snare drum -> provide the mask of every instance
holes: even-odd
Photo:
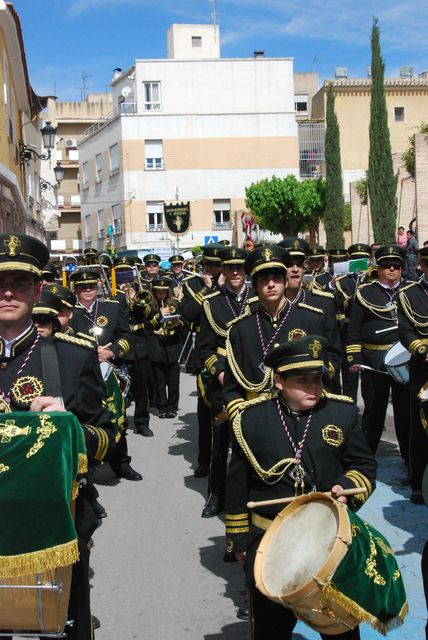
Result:
[[[384,634],[390,629],[401,624],[407,612],[406,596],[400,573],[389,544],[382,535],[342,504],[321,492],[301,496],[279,513],[263,537],[256,554],[254,573],[256,587],[268,598],[292,610],[295,616],[317,631],[329,635],[337,635],[355,627],[361,622],[365,621]]]
[[[384,364],[387,371],[396,382],[403,384],[408,384],[409,380],[409,370],[408,365],[411,355],[409,351],[399,342],[395,342],[388,350],[385,355]]]

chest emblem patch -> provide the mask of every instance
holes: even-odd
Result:
[[[33,399],[43,395],[44,387],[42,381],[34,376],[24,376],[17,379],[11,388],[11,395],[17,404],[26,405],[30,405]]]
[[[288,340],[295,340],[299,338],[304,337],[306,336],[306,332],[304,330],[297,328],[290,330],[288,334]]]
[[[97,317],[96,322],[97,326],[102,327],[103,327],[107,326],[108,322],[108,318],[105,316],[102,315]]]
[[[343,432],[341,428],[337,426],[332,424],[328,424],[321,430],[323,440],[329,445],[335,447],[339,447],[344,441],[344,437]]]

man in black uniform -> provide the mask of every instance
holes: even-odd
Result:
[[[98,357],[100,362],[108,362],[119,366],[125,357],[132,349],[132,339],[129,328],[129,323],[126,311],[118,301],[112,300],[97,300],[97,291],[98,273],[89,269],[74,272],[71,277],[74,287],[74,291],[78,299],[70,325],[76,333],[81,333],[91,335],[96,339],[98,346]],[[142,476],[131,467],[130,463],[131,459],[128,454],[126,436],[126,425],[118,442],[110,464],[117,477],[135,481],[142,480]]]
[[[341,334],[343,350],[345,352],[348,339],[348,326],[353,302],[355,298],[357,286],[362,283],[361,277],[365,272],[355,272],[340,276],[334,282],[337,316],[341,326]],[[351,371],[345,358],[342,368],[343,392],[357,401],[359,376],[359,373]],[[350,246],[348,249],[349,260],[364,259],[370,259],[371,255],[371,250],[370,246],[362,243],[357,243]]]
[[[399,292],[405,284],[401,279],[404,256],[402,249],[396,245],[382,245],[376,252],[375,256],[378,266],[378,281],[362,285],[357,290],[351,313],[348,332],[348,342],[346,350],[348,364],[353,372],[362,370],[361,379],[361,388],[364,404],[364,411],[362,419],[362,429],[373,453],[376,452],[383,431],[390,391],[392,395],[395,429],[401,455],[407,462],[408,454],[410,403],[408,385],[399,384],[387,373],[384,364],[384,358],[386,353],[398,339],[397,301]]]
[[[143,257],[144,265],[144,269],[140,269],[140,277],[142,285],[150,290],[152,282],[158,277],[160,277],[165,273],[160,268],[161,259],[159,255],[153,253],[149,253]]]
[[[202,316],[199,344],[199,352],[203,363],[210,376],[211,415],[212,443],[210,470],[208,486],[208,498],[202,513],[202,517],[213,517],[223,510],[227,459],[229,440],[229,426],[224,408],[223,394],[222,393],[226,355],[225,346],[229,322],[240,316],[246,306],[250,302],[252,290],[245,282],[245,276],[244,265],[246,253],[243,249],[227,246],[221,251],[222,271],[225,281],[215,292],[206,296],[203,305],[204,312]]]
[[[41,270],[48,260],[49,254],[47,247],[37,239],[21,234],[0,234],[0,385],[1,389],[0,412],[23,411],[70,411],[75,414],[82,426],[85,438],[89,462],[93,464],[108,459],[114,448],[113,430],[107,412],[102,408],[103,386],[95,350],[89,341],[59,333],[51,340],[39,336],[32,322],[31,315],[33,305],[39,300],[41,289]],[[90,483],[79,492],[76,504],[76,528],[78,532],[80,561],[73,567],[72,588],[69,610],[69,617],[74,620],[74,626],[66,629],[67,637],[76,640],[91,640],[92,634],[89,599],[89,558],[88,541],[97,525],[97,519],[91,507],[92,498],[91,487]]]
[[[417,504],[422,504],[422,477],[428,461],[428,442],[422,419],[421,399],[420,394],[427,386],[428,378],[428,247],[423,247],[419,252],[420,268],[423,274],[420,280],[405,287],[399,292],[398,315],[400,342],[412,353],[409,365],[409,378],[411,409],[411,415],[409,449],[409,480],[412,490],[411,501]],[[426,397],[423,402],[427,402]]]
[[[357,422],[358,411],[353,401],[345,396],[330,395],[323,390],[323,376],[327,371],[328,360],[327,343],[323,337],[313,335],[300,338],[282,344],[274,343],[264,358],[265,366],[273,369],[277,392],[269,396],[261,396],[240,406],[233,422],[233,449],[227,482],[225,523],[228,548],[234,551],[239,560],[246,563],[247,585],[253,595],[254,640],[291,639],[296,620],[291,610],[268,599],[254,585],[253,566],[258,546],[264,531],[285,505],[256,506],[251,513],[247,506],[248,501],[262,501],[296,496],[296,492],[330,491],[335,498],[343,489],[362,488],[368,492],[347,498],[343,496],[337,498],[356,511],[372,492],[375,486],[376,464]],[[360,638],[358,628],[334,637],[352,640]],[[321,634],[324,639],[332,637]]]
[[[198,455],[198,465],[194,473],[195,477],[208,477],[211,454],[211,430],[210,426],[211,420],[210,404],[206,396],[206,381],[209,376],[201,360],[199,352],[199,336],[204,296],[216,290],[218,279],[221,273],[221,262],[220,253],[223,247],[217,244],[210,244],[203,247],[202,251],[203,259],[203,274],[196,274],[185,279],[183,285],[183,297],[181,303],[181,312],[190,329],[195,332],[194,352],[193,356],[197,377]]]
[[[245,270],[252,278],[254,288],[258,295],[259,301],[252,309],[248,309],[242,316],[231,323],[226,345],[227,357],[223,389],[224,396],[229,418],[232,420],[240,403],[272,388],[272,371],[264,365],[264,356],[274,343],[312,334],[327,335],[328,331],[326,314],[320,307],[301,302],[292,304],[285,296],[286,270],[290,263],[290,254],[281,247],[275,245],[255,248],[247,257],[245,263]],[[329,367],[337,369],[340,365],[340,356],[334,344],[329,344]]]

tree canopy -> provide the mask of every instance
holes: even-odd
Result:
[[[344,205],[342,173],[340,151],[340,141],[339,126],[334,107],[335,98],[331,83],[328,88],[327,97],[326,120],[325,152],[326,170],[326,206],[324,219],[327,249],[340,248],[344,246]]]
[[[246,188],[246,205],[253,213],[258,224],[267,230],[289,236],[305,231],[316,225],[322,218],[325,207],[325,180],[320,178],[298,181],[294,175],[289,175],[284,178],[272,177],[252,184]]]

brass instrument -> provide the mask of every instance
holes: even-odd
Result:
[[[138,306],[141,306],[150,305],[153,299],[153,295],[152,294],[148,289],[142,288],[136,292],[134,299],[134,304]]]

